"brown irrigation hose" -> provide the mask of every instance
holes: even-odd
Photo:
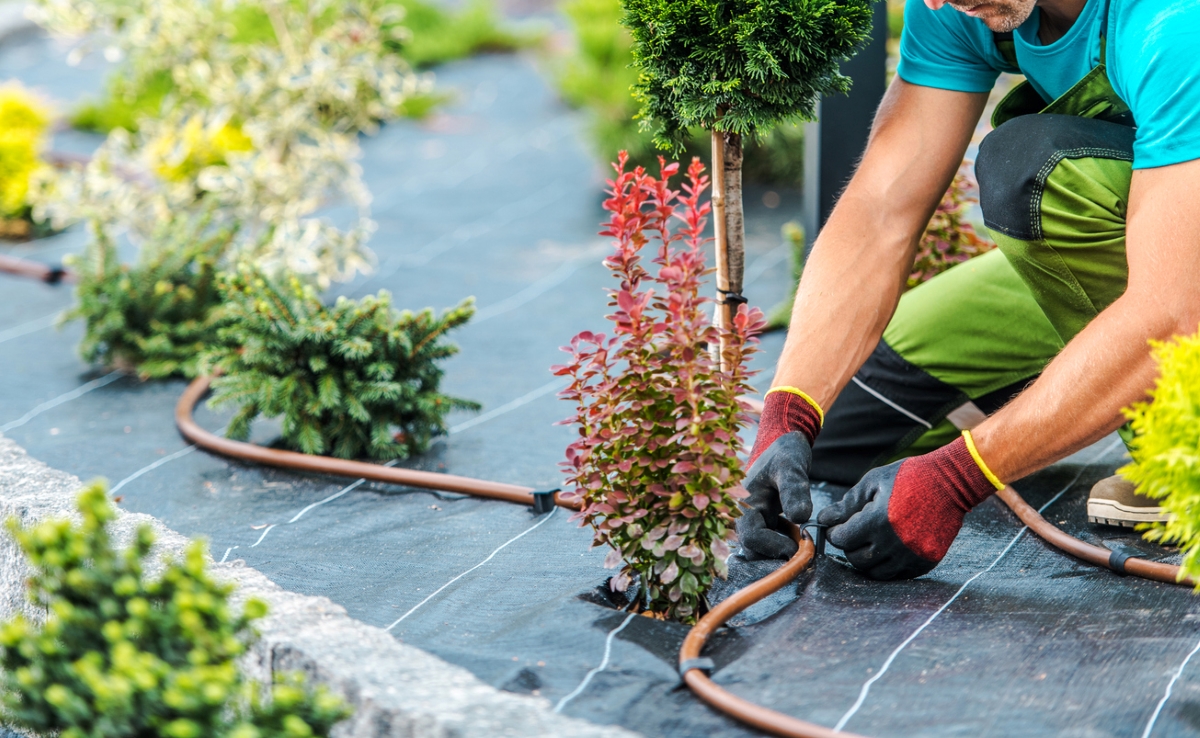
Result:
[[[183,436],[197,446],[223,455],[272,466],[367,479],[408,486],[449,491],[529,505],[542,512],[542,500],[577,511],[580,504],[552,492],[537,492],[531,488],[436,473],[386,467],[381,465],[265,448],[254,444],[225,439],[200,427],[193,418],[193,410],[209,389],[211,377],[199,377],[188,386],[176,405],[176,423]],[[689,631],[681,648],[679,662],[684,681],[698,697],[717,710],[768,733],[789,738],[860,738],[777,712],[734,695],[714,683],[704,671],[711,668],[700,655],[711,633],[737,614],[792,582],[813,560],[816,546],[801,529],[793,527],[791,532],[798,545],[797,553],[776,571],[746,587],[713,608]],[[997,495],[1027,527],[1056,548],[1096,566],[1160,582],[1196,585],[1192,578],[1180,578],[1180,567],[1129,556],[1076,539],[1048,522],[1009,485]]]
[[[62,281],[75,281],[75,274],[61,267],[55,267],[35,261],[6,255],[0,255],[0,273],[6,273],[24,277],[30,277],[51,284],[55,284]]]
[[[714,708],[739,720],[771,734],[791,738],[859,738],[853,734],[839,732],[783,714],[741,698],[716,685],[704,672],[699,664],[701,652],[709,636],[730,618],[785,586],[803,571],[813,559],[815,548],[812,540],[798,528],[792,528],[792,534],[799,545],[797,553],[781,567],[767,576],[742,589],[710,610],[688,633],[680,651],[679,664],[684,680],[697,696]]]
[[[1161,582],[1196,587],[1196,582],[1190,577],[1180,578],[1180,567],[1174,565],[1128,556],[1120,552],[1091,544],[1071,536],[1047,521],[1009,485],[996,494],[1025,525],[1053,546],[1070,555],[1097,566],[1108,568],[1120,574],[1127,574]]]
[[[273,449],[221,437],[200,427],[193,418],[193,410],[209,389],[211,377],[199,377],[191,383],[177,402],[175,413],[176,423],[182,435],[197,446],[222,455],[271,466],[378,481],[400,485],[453,492],[529,505],[539,512],[546,512],[549,504],[574,510],[580,509],[580,503],[554,491],[540,492],[528,487],[487,481],[452,475],[397,468],[368,463]]]

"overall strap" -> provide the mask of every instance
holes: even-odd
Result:
[[[1015,48],[1014,32],[1010,31],[1008,32],[993,32],[993,40],[998,52],[1008,64],[1019,69]]]
[[[1109,16],[1111,0],[1104,0],[1104,4],[1102,10],[1102,18],[1100,32],[1099,65],[1106,66],[1106,51],[1108,30]]]

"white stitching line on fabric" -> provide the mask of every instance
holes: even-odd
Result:
[[[932,424],[904,408],[870,387],[860,380],[856,376],[852,376],[852,381],[864,390],[890,407],[894,409],[928,429],[932,429]]]
[[[1185,669],[1192,658],[1200,649],[1200,642],[1197,642],[1196,646],[1193,648],[1175,672],[1169,682],[1163,696],[1158,703],[1140,738],[1149,738],[1159,716],[1163,708],[1169,699],[1174,686],[1182,675]]]
[[[12,429],[22,426],[37,416],[46,411],[77,398],[91,391],[105,386],[124,376],[119,369],[104,376],[90,381],[73,390],[40,404],[18,419],[0,427],[0,433],[4,433]]]
[[[114,494],[130,482],[147,473],[163,465],[194,451],[198,447],[193,444],[149,464],[123,479],[108,491],[110,495]]]
[[[444,584],[413,607],[384,629],[386,631],[390,631],[397,625],[415,612],[444,590],[467,575],[488,563],[502,550],[542,525],[553,517],[558,508],[556,506],[541,520],[499,546],[482,561],[456,576]]]
[[[948,601],[936,611],[895,649],[885,661],[880,670],[864,683],[857,699],[850,709],[844,714],[832,730],[839,732],[853,716],[858,712],[868,695],[872,684],[881,678],[902,651],[965,591],[972,582],[995,567],[1024,535],[1029,527],[1023,526],[1015,536],[988,567],[969,578]],[[1078,471],[1075,477],[1055,495],[1037,510],[1040,513],[1059,500],[1066,492],[1070,490],[1088,469],[1121,443],[1119,437],[1103,449]]]
[[[51,326],[63,311],[54,311],[56,312],[26,322],[0,332],[0,344]]]
[[[631,612],[618,627],[611,631],[606,637],[604,653],[601,663],[587,673],[579,685],[570,693],[562,698],[552,710],[556,713],[560,713],[564,707],[568,703],[584,691],[594,676],[607,668],[610,658],[613,640],[638,614]]]
[[[1120,161],[1133,161],[1132,154],[1120,150],[1095,147],[1081,147],[1081,148],[1056,151],[1039,170],[1034,180],[1034,192],[1030,207],[1030,219],[1031,233],[1035,240],[1043,240],[1040,210],[1046,182],[1053,169],[1064,160],[1088,157],[1102,157]]]

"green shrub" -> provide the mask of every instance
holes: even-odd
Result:
[[[45,165],[41,158],[50,122],[50,115],[43,102],[16,82],[0,85],[0,237],[27,237],[33,234],[29,200],[30,181],[33,174]]]
[[[251,624],[266,613],[265,603],[249,599],[241,615],[233,612],[228,602],[233,586],[214,582],[208,574],[203,543],[190,544],[182,561],[167,561],[161,575],[151,580],[144,571],[155,538],[148,525],[138,528],[130,549],[115,549],[108,527],[116,515],[102,483],[85,488],[77,504],[83,521],[51,520],[26,530],[14,518],[8,524],[34,569],[29,585],[30,602],[47,617],[40,626],[19,615],[0,627],[4,721],[10,726],[62,738],[285,738],[328,735],[333,725],[348,715],[341,700],[322,689],[311,692],[297,676],[282,678],[273,688],[273,700],[266,704],[257,696],[262,688],[242,675],[236,662],[255,637]]]
[[[919,243],[913,268],[907,281],[907,288],[911,289],[956,265],[995,248],[994,243],[980,236],[973,226],[966,218],[969,205],[978,202],[975,192],[975,184],[964,170],[957,174],[936,209]]]
[[[214,379],[212,406],[239,405],[226,433],[233,438],[246,438],[256,416],[281,417],[284,443],[305,453],[381,459],[403,458],[426,450],[432,438],[445,431],[445,415],[453,409],[478,409],[478,404],[443,394],[438,390],[443,373],[438,362],[456,353],[458,348],[444,340],[445,333],[467,322],[475,312],[471,298],[437,316],[429,308],[418,313],[394,311],[387,291],[356,301],[340,297],[332,308],[322,304],[313,288],[293,279],[281,287],[245,266],[236,273],[223,278],[223,292],[227,301],[221,312],[218,345],[205,362],[222,375]]]
[[[577,40],[574,49],[561,60],[555,77],[559,91],[568,104],[588,111],[594,151],[605,163],[618,151],[626,151],[631,166],[642,166],[652,170],[657,167],[658,148],[651,132],[642,129],[637,118],[638,104],[631,91],[638,78],[633,66],[633,43],[628,31],[619,24],[622,12],[620,0],[571,0],[563,6]],[[803,179],[803,134],[800,125],[785,124],[759,132],[759,138],[747,144],[743,175],[751,182],[799,186]],[[695,126],[684,140],[684,158],[698,156],[707,161],[712,151],[707,132]]]
[[[537,43],[538,34],[517,32],[504,28],[490,0],[472,0],[461,11],[448,11],[436,5],[418,0],[389,0],[386,4],[401,7],[404,13],[399,25],[406,30],[402,40],[389,41],[387,46],[414,67],[423,68],[489,51],[513,51]],[[169,69],[160,69],[131,77],[123,71],[110,77],[99,100],[86,101],[75,110],[71,119],[76,128],[106,133],[116,128],[135,131],[142,116],[158,117],[168,96],[178,96],[179,92]],[[248,46],[262,44],[277,46],[276,34],[268,15],[260,4],[237,4],[227,12],[227,21],[233,29],[232,43]],[[411,118],[424,118],[436,106],[446,100],[448,96],[418,91],[403,101],[398,113]]]
[[[781,235],[789,252],[790,276],[791,280],[788,296],[768,312],[766,330],[770,331],[786,329],[789,325],[799,283],[803,273],[806,243],[805,231],[798,222],[792,221],[784,224]]]
[[[1179,546],[1183,550],[1182,575],[1200,579],[1200,333],[1166,342],[1153,342],[1153,353],[1161,371],[1149,402],[1137,403],[1126,411],[1134,434],[1130,449],[1133,462],[1119,470],[1120,474],[1136,484],[1139,492],[1157,499],[1171,517],[1169,522],[1147,526],[1146,537],[1151,540]]]
[[[184,216],[168,220],[143,247],[137,265],[120,264],[117,245],[102,224],[93,224],[93,237],[81,258],[73,257],[68,262],[78,272],[77,303],[63,317],[62,321],[85,320],[86,332],[78,350],[84,360],[137,373],[142,379],[178,376],[195,377],[201,352],[214,338],[212,312],[221,299],[216,280],[218,266],[234,235],[229,231],[209,232],[209,218]]]

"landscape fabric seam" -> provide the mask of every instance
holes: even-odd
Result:
[[[490,561],[502,550],[544,524],[553,517],[558,508],[555,507],[539,521],[522,532],[502,544],[494,550],[487,557],[477,564],[459,574],[444,584],[407,611],[384,629],[389,632],[397,625],[430,601],[437,595],[456,582],[472,572],[482,567]]]
[[[37,318],[7,329],[0,331],[0,344],[14,339],[37,331],[52,326],[62,311],[57,309],[56,311],[47,315]]]
[[[110,373],[99,378],[90,381],[72,390],[37,406],[18,419],[0,427],[0,433],[5,433],[15,428],[22,426],[37,416],[46,411],[75,399],[94,390],[105,386],[121,378],[124,373],[120,370],[115,370]]]
[[[1141,738],[1149,738],[1159,716],[1163,708],[1170,698],[1174,685],[1179,680],[1191,659],[1200,649],[1200,642],[1198,642],[1189,653],[1172,676],[1168,683],[1163,696],[1157,704],[1155,709],[1144,730]]]
[[[855,702],[832,729],[836,732],[840,731],[858,711],[864,703],[869,693],[871,685],[880,679],[903,650],[913,641],[943,612],[962,594],[973,581],[990,571],[1001,561],[1030,528],[1024,525],[988,567],[966,580],[951,598],[937,610],[899,645],[889,656],[877,673],[864,683]],[[1055,495],[1038,509],[1039,514],[1056,502],[1072,488],[1089,468],[1105,456],[1122,441],[1118,438],[1104,448],[1078,470],[1074,478]]]
[[[584,691],[594,676],[607,668],[610,659],[613,641],[616,635],[620,633],[638,614],[631,611],[618,627],[609,632],[605,640],[605,646],[602,660],[598,666],[588,671],[580,683],[575,689],[560,700],[552,710],[556,713],[560,713],[569,702]]]

